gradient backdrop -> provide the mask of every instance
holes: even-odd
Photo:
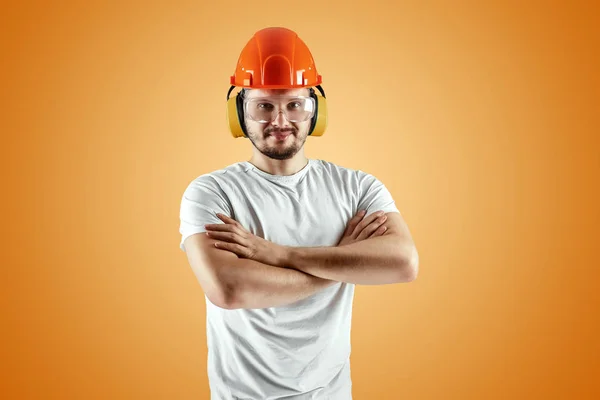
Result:
[[[239,52],[255,30],[277,24],[296,30],[312,50],[329,99],[330,123],[326,136],[307,140],[306,154],[372,173],[388,185],[413,233],[422,259],[418,281],[400,285],[357,288],[353,329],[352,371],[355,400],[415,399],[600,399],[599,291],[600,155],[599,12],[590,2],[370,2],[351,5],[347,2],[254,3],[246,2],[83,2],[77,3],[23,2],[3,6],[0,14],[2,129],[2,308],[1,399],[209,399],[206,371],[205,305],[203,293],[179,245],[179,205],[184,188],[196,176],[251,157],[250,141],[230,138],[225,121],[225,97]]]

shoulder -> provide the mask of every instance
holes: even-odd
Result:
[[[349,181],[355,183],[362,185],[378,182],[378,180],[374,175],[359,168],[319,159],[314,159],[313,162],[315,166],[315,169],[322,171],[327,174],[340,178],[347,182]]]
[[[314,169],[322,171],[330,174],[345,175],[355,175],[358,170],[350,167],[346,165],[344,165],[330,161],[321,159],[313,159],[310,161],[314,164]]]
[[[244,179],[249,169],[247,163],[243,162],[239,162],[225,166],[220,169],[206,172],[196,176],[189,181],[185,189],[185,193],[204,190],[205,191],[221,192],[228,183],[234,180]]]

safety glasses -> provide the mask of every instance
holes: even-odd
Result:
[[[269,96],[271,97],[249,98],[245,99],[244,104],[244,113],[251,119],[260,123],[266,123],[271,122],[277,117],[280,112],[283,113],[287,120],[291,122],[303,122],[309,120],[314,116],[316,105],[314,98],[303,96]]]

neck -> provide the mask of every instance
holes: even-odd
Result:
[[[302,151],[300,151],[290,159],[282,160],[273,159],[265,156],[261,153],[254,153],[249,162],[261,170],[270,174],[286,176],[295,174],[307,166],[308,160]]]

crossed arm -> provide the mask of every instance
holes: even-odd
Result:
[[[399,213],[387,213],[387,229],[384,235],[371,238],[346,245],[333,247],[291,247],[285,252],[286,256],[282,264],[318,277],[343,282],[366,285],[377,285],[410,282],[417,278],[418,270],[418,254],[409,231]]]
[[[191,266],[208,299],[217,306],[226,309],[236,309],[240,308],[249,309],[284,306],[305,298],[321,290],[337,283],[337,282],[313,276],[294,269],[280,268],[247,258],[240,258],[232,252],[219,250],[214,247],[215,240],[211,239],[205,233],[189,236],[185,242],[188,258]]]
[[[362,240],[356,240],[333,247],[295,247],[281,246],[250,234],[232,219],[221,216],[225,224],[207,225],[207,234],[194,235],[185,240],[189,260],[208,298],[216,305],[226,309],[245,308],[262,308],[286,305],[302,299],[339,282],[372,285],[408,282],[415,280],[418,272],[418,256],[411,236],[399,213],[387,213],[386,233]]]

